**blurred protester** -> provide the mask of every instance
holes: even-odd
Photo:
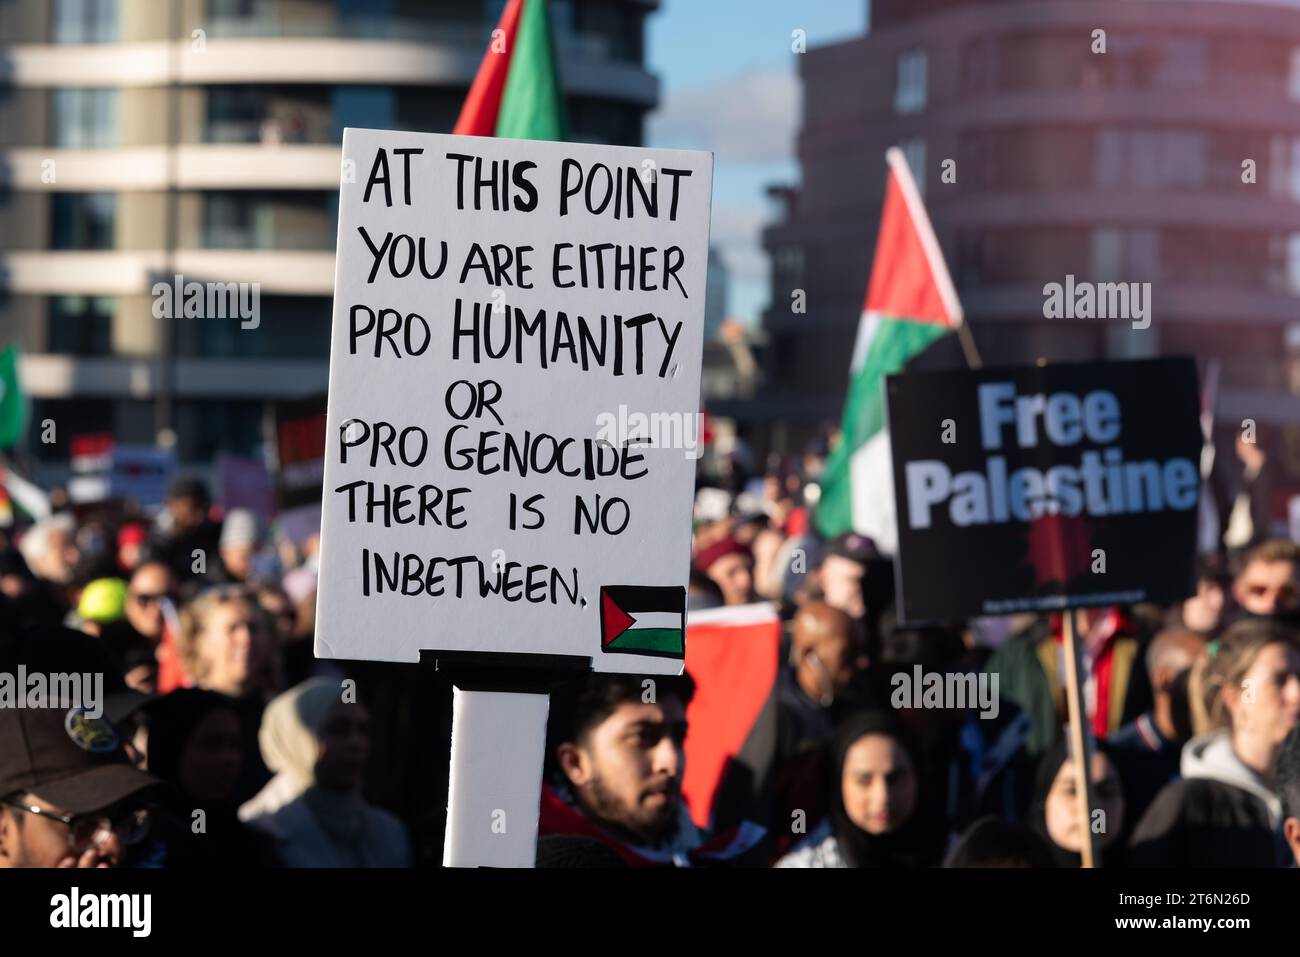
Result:
[[[1300,546],[1288,540],[1272,539],[1261,543],[1246,554],[1232,586],[1233,596],[1244,617],[1268,617],[1294,625],[1300,624]]]
[[[1282,807],[1276,792],[1275,762],[1284,739],[1300,718],[1300,650],[1294,632],[1269,620],[1245,620],[1232,625],[1211,649],[1212,659],[1204,675],[1207,709],[1217,729],[1191,739],[1182,750],[1181,778],[1162,789],[1135,829],[1132,839],[1131,859],[1134,866],[1230,867],[1270,867],[1280,862],[1277,836],[1282,824]]]
[[[19,548],[32,574],[38,578],[55,585],[66,586],[72,582],[74,569],[79,557],[75,544],[76,522],[71,514],[60,513],[38,521],[25,532],[19,541]]]
[[[869,664],[862,624],[824,602],[813,601],[800,608],[794,616],[789,661],[779,671],[774,687],[740,750],[727,767],[718,786],[713,808],[714,822],[722,828],[752,819],[769,828],[776,853],[789,849],[788,823],[796,809],[811,823],[820,820],[829,807],[825,754],[839,717],[866,704],[863,676]]]
[[[1033,727],[1031,717],[998,695],[998,687],[991,677],[979,673],[979,658],[968,645],[963,628],[952,626],[898,628],[892,611],[882,615],[872,672],[875,699],[888,702],[918,748],[918,775],[933,807],[942,812],[944,832],[954,840],[976,818],[994,813],[1012,820],[1023,820],[1031,796],[1034,767],[1023,747]]]
[[[249,815],[251,809],[241,808],[241,816],[274,839],[279,860],[287,867],[410,867],[412,854],[405,826],[393,815],[364,801],[361,791],[370,748],[369,715],[362,703],[346,700],[342,683],[320,679],[302,683],[278,696],[268,707],[261,735],[265,759],[281,772],[280,785],[303,790],[273,812]]]
[[[56,588],[32,574],[21,552],[13,547],[0,551],[0,596],[4,601],[7,618],[14,629],[23,629],[58,625],[67,610]]]
[[[258,517],[251,509],[237,508],[227,512],[222,523],[219,544],[221,563],[226,580],[236,582],[246,582],[250,577],[254,557],[262,545],[262,531]]]
[[[696,568],[691,569],[689,581],[687,599],[687,611],[696,611],[719,607],[723,605],[722,593],[714,581]]]
[[[1227,623],[1233,610],[1231,598],[1231,579],[1220,556],[1212,554],[1202,556],[1198,561],[1196,594],[1179,604],[1166,622],[1170,628],[1183,628],[1208,637],[1215,637]]]
[[[1188,698],[1188,683],[1192,667],[1207,644],[1202,634],[1186,629],[1169,629],[1158,634],[1148,645],[1145,661],[1154,699],[1153,708],[1118,730],[1106,740],[1124,783],[1129,821],[1138,821],[1160,789],[1178,776],[1182,745],[1193,736],[1191,708]]]
[[[114,545],[115,537],[109,527],[102,519],[92,518],[81,522],[76,526],[73,541],[77,556],[72,575],[73,582],[81,585],[103,578],[115,578],[119,576]]]
[[[276,864],[272,843],[264,833],[239,822],[234,798],[245,756],[239,714],[230,698],[216,692],[181,688],[147,705],[147,770],[173,787],[168,800],[173,814],[160,816],[166,850],[164,867],[262,867]]]
[[[747,604],[756,600],[753,584],[753,559],[749,549],[734,538],[728,537],[716,540],[697,553],[694,566],[715,583],[722,595],[724,605],[730,606]]]
[[[127,522],[119,528],[116,540],[117,546],[116,559],[119,571],[129,575],[148,557],[147,547],[148,533],[147,526],[140,522]]]
[[[776,600],[784,618],[788,616],[803,594],[810,594],[815,584],[816,572],[823,559],[825,546],[819,537],[811,530],[808,510],[800,508],[792,512],[785,526],[786,538],[774,560],[775,568],[772,574],[777,588]]]
[[[942,829],[924,812],[915,755],[893,717],[881,712],[865,712],[847,718],[838,731],[832,747],[830,816],[801,843],[774,866],[784,868],[913,868],[937,864],[943,845]]]
[[[85,706],[79,707],[0,708],[0,867],[45,867],[96,868],[124,866],[149,835],[152,822],[149,799],[157,780],[133,767],[116,728],[105,715],[93,717],[101,708]],[[14,675],[21,664],[29,673],[82,674],[101,670],[104,659],[93,638],[63,628],[0,637],[0,672]]]
[[[318,664],[315,658],[309,619],[304,623],[299,612],[284,589],[276,584],[262,584],[256,589],[257,602],[270,623],[282,664],[284,683],[290,686],[297,684],[313,676]]]
[[[1283,806],[1283,836],[1292,859],[1291,866],[1300,866],[1300,724],[1289,732],[1280,750],[1277,763],[1277,789]]]
[[[1042,869],[1056,866],[1046,842],[1027,827],[993,816],[986,816],[974,822],[951,848],[943,863],[944,868],[1023,868]]]
[[[1216,455],[1211,481],[1217,514],[1225,518],[1221,541],[1229,550],[1236,551],[1254,546],[1270,534],[1272,498],[1276,467],[1270,462],[1258,435],[1249,441],[1244,434],[1238,434],[1235,444],[1236,461],[1225,455]]]
[[[751,544],[751,549],[754,560],[754,589],[757,595],[764,599],[778,602],[782,597],[782,569],[780,565],[780,553],[786,537],[778,528],[768,527],[758,532]]]
[[[255,757],[246,763],[237,792],[239,801],[247,800],[269,780],[270,774],[257,756],[256,742],[267,700],[276,687],[276,660],[270,630],[252,592],[243,586],[217,585],[204,590],[182,610],[178,650],[183,666],[197,687],[222,693],[234,699],[241,716],[246,753]]]
[[[181,477],[174,480],[167,490],[156,533],[150,545],[151,551],[167,564],[182,583],[218,570],[219,554],[219,527],[207,517],[212,502],[207,487],[200,479]]]
[[[854,533],[849,533],[834,540],[827,547],[813,577],[815,586],[809,597],[822,600],[856,619],[861,619],[866,615],[865,580],[869,563],[877,556],[869,539]]]
[[[1077,765],[1070,755],[1068,741],[1064,739],[1043,755],[1039,761],[1029,819],[1030,828],[1047,842],[1049,852],[1058,867],[1075,868],[1081,866],[1083,845],[1088,836],[1080,827],[1077,798]],[[1126,805],[1122,781],[1105,742],[1097,742],[1088,764],[1093,803],[1089,811],[1089,826],[1098,837],[1092,866],[1123,866],[1125,849],[1121,837],[1125,827]]]
[[[796,612],[793,622],[790,663],[779,672],[778,685],[784,735],[794,750],[809,747],[822,747],[834,732],[833,706],[843,709],[852,692],[862,695],[861,679],[869,665],[865,637],[860,623],[849,613],[826,602],[811,601]]]
[[[686,709],[696,690],[690,676],[653,676],[592,674],[554,698],[549,725],[547,762],[548,780],[543,786],[539,824],[539,838],[563,835],[600,840],[632,866],[686,866],[729,861],[757,846],[762,831],[744,827],[710,840],[692,821],[680,791],[685,759],[683,746],[687,731]],[[655,691],[647,702],[646,687]]]
[[[116,659],[128,685],[141,691],[150,692],[156,690],[158,670],[157,649],[162,640],[165,624],[163,602],[175,602],[175,578],[168,566],[159,561],[145,561],[132,574],[126,588],[123,617],[102,629],[101,638]]]
[[[1138,657],[1143,637],[1134,621],[1119,607],[1102,608],[1081,608],[1074,612],[1078,636],[1082,639],[1083,673],[1080,680],[1088,689],[1087,712],[1094,736],[1104,739],[1152,707],[1151,691],[1145,671]],[[1063,653],[1063,615],[1059,613],[1035,621],[1029,628],[1004,642],[988,660],[985,671],[999,676],[999,692],[1003,699],[1028,713],[1035,724],[1026,743],[1027,754],[1035,760],[1059,741],[1067,713]]]

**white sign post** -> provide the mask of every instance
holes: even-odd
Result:
[[[424,651],[500,666],[555,661],[605,672],[676,674],[682,669],[694,471],[700,448],[700,371],[712,166],[708,153],[347,129],[343,146],[316,635],[318,657],[417,662]],[[541,728],[512,725],[512,716],[544,725],[547,697],[456,688],[447,864],[531,865],[542,754]],[[526,823],[512,819],[507,804],[531,806]]]

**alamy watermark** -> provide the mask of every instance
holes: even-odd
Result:
[[[617,412],[602,412],[597,415],[595,440],[607,442],[616,447],[684,449],[687,459],[698,459],[702,454],[702,414],[693,412],[629,412],[626,405],[619,404]]]
[[[80,709],[88,718],[97,719],[103,716],[103,673],[58,673],[28,672],[25,665],[19,664],[16,673],[0,672],[0,708],[27,709]]]
[[[155,282],[151,289],[154,300],[152,311],[155,318],[167,318],[239,319],[241,329],[256,329],[260,324],[260,284],[244,282],[208,282],[186,281],[181,274],[176,274],[170,283],[163,281]]]
[[[995,720],[1000,712],[999,695],[999,674],[986,672],[952,673],[925,672],[920,664],[916,664],[911,673],[900,671],[891,676],[892,693],[890,699],[891,706],[896,709],[912,708],[925,709],[958,709],[978,708],[981,719]]]
[[[1046,283],[1043,288],[1043,317],[1049,319],[1063,318],[1072,319],[1114,319],[1131,320],[1133,329],[1145,330],[1151,324],[1151,283],[1125,282],[1094,283],[1089,281],[1075,282],[1074,274],[1067,274],[1065,283]]]

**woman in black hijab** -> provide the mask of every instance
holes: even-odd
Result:
[[[1058,867],[1076,868],[1081,865],[1082,838],[1077,809],[1075,765],[1068,758],[1068,741],[1062,741],[1043,755],[1038,764],[1028,822],[1032,830],[1045,840]],[[1099,857],[1094,859],[1094,866],[1123,866],[1123,842],[1118,840],[1125,825],[1125,802],[1120,778],[1105,742],[1098,740],[1090,762],[1089,770],[1094,806],[1090,809],[1089,826],[1098,835]]]
[[[242,751],[241,725],[236,703],[224,694],[200,689],[179,689],[157,700],[147,707],[147,770],[172,786],[171,814],[163,816],[160,827],[166,848],[165,867],[228,867],[273,866],[276,862],[272,843],[262,833],[238,821],[236,791],[245,756]]]
[[[913,747],[898,723],[887,713],[871,711],[850,716],[839,727],[831,745],[830,816],[804,843],[778,862],[777,867],[808,867],[911,868],[937,864],[943,846],[943,828],[920,792],[920,777]]]

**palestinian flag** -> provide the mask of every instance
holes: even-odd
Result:
[[[885,407],[884,377],[899,371],[938,338],[957,330],[963,322],[963,313],[927,214],[902,151],[892,148],[887,151],[888,174],[876,252],[853,355],[839,443],[826,464],[816,516],[817,529],[827,538],[854,531],[870,537],[881,552],[893,555],[897,546],[891,459]]]
[[[546,0],[508,0],[452,133],[459,134],[545,140],[563,140],[567,136],[564,102],[556,70],[556,60]]]
[[[657,657],[685,658],[685,588],[678,586],[602,586],[600,597],[601,649],[608,653],[653,655]]]
[[[48,517],[52,513],[48,497],[40,488],[17,473],[5,463],[0,462],[0,498],[5,504],[0,509],[8,509],[11,513],[14,506],[31,520],[38,521]],[[1,517],[0,524],[7,524]]]

